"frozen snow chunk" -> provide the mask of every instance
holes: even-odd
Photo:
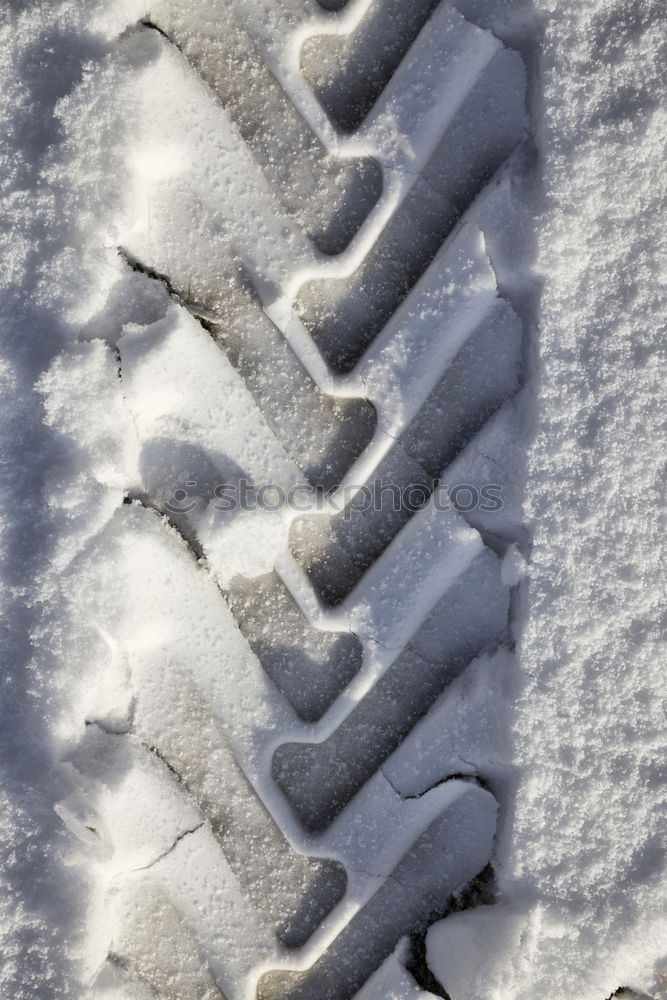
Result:
[[[526,561],[516,545],[511,544],[507,550],[501,562],[501,578],[503,583],[507,586],[514,586],[520,582],[527,572],[527,565]]]
[[[392,954],[369,979],[365,985],[358,993],[355,1000],[377,1000],[381,997],[385,1000],[427,1000],[433,995],[426,992],[420,988],[405,967],[405,963],[409,957],[408,938],[401,940]]]
[[[527,964],[533,930],[530,916],[523,907],[511,905],[497,905],[486,907],[479,907],[451,915],[430,928],[427,935],[427,959],[429,966],[452,1000],[507,1000],[520,997],[528,999],[521,989],[521,970]]]

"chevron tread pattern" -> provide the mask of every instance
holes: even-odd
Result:
[[[158,512],[172,523],[160,545],[190,549],[192,578],[239,626],[239,677],[260,675],[266,695],[261,725],[250,703],[214,707],[194,676],[174,671],[168,704],[161,690],[138,687],[131,733],[109,738],[131,740],[200,820],[161,859],[129,881],[121,893],[113,947],[100,981],[124,982],[136,994],[182,1000],[352,1000],[391,956],[401,938],[418,939],[480,873],[489,870],[498,805],[490,791],[469,777],[451,774],[413,803],[391,787],[382,767],[393,754],[411,754],[410,734],[473,660],[506,641],[510,599],[498,556],[459,511],[437,506],[448,470],[522,384],[523,324],[498,289],[473,210],[525,137],[525,72],[520,56],[437,0],[302,3],[274,0],[263,27],[243,0],[156,0],[135,32],[151,32],[187,76],[197,77],[249,152],[269,192],[257,210],[294,228],[283,253],[295,263],[277,279],[234,248],[215,262],[218,284],[191,274],[175,243],[160,260],[145,259],[140,246],[123,247],[123,257],[147,282],[158,281],[182,310],[184,336],[214,345],[216,362],[257,422],[258,455],[279,456],[283,476],[329,494],[324,508],[276,525],[278,554],[270,571],[224,574],[213,528],[169,510],[150,485],[127,515],[143,525]],[[376,803],[401,815],[401,852],[388,826],[377,849],[377,870],[364,871],[364,824],[374,829]],[[423,57],[440,44],[448,61],[440,95],[422,85]],[[301,36],[299,66],[309,90],[294,90],[294,66],[281,65],[279,30]],[[161,952],[151,957],[147,920],[176,944],[182,963]],[[229,899],[230,925],[217,939],[209,899]],[[197,461],[215,476],[216,455],[203,439]],[[136,360],[121,344],[122,373],[129,386]],[[414,119],[414,129],[387,141],[391,126]],[[371,502],[394,488],[400,500],[389,506]],[[362,510],[357,502],[362,486],[372,501]],[[269,225],[257,240],[276,241]],[[212,478],[201,494],[212,498]]]

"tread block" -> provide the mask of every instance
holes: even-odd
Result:
[[[522,327],[516,315],[502,299],[496,307],[464,344],[397,443],[366,485],[369,495],[350,504],[342,513],[331,518],[321,515],[307,515],[293,523],[290,535],[292,551],[303,567],[320,597],[330,605],[339,604],[417,510],[430,496],[437,481],[447,481],[447,469],[503,403],[519,390],[522,364]]]
[[[503,48],[491,61],[482,76],[472,88],[436,148],[423,173],[385,227],[361,265],[349,278],[307,281],[299,291],[296,302],[298,313],[331,367],[340,372],[349,372],[407,295],[462,216],[524,136],[525,123],[524,98],[525,70],[518,54]]]
[[[318,630],[309,625],[279,577],[274,573],[250,580],[237,577],[232,582],[232,608],[243,632],[267,673],[301,718],[307,722],[317,722],[361,668],[362,650],[358,639],[350,633],[333,633]]]
[[[289,743],[277,748],[273,760],[273,774],[302,824],[310,832],[318,832],[330,825],[364,784],[400,744],[445,688],[473,658],[502,636],[507,622],[508,594],[500,579],[499,560],[487,549],[477,558],[438,604],[405,649],[365,697],[327,740],[320,744]]]
[[[322,392],[305,370],[283,336],[247,290],[238,286],[227,288],[224,300],[224,322],[213,324],[212,333],[246,383],[269,425],[309,481],[327,489],[336,486],[352,463],[372,438],[376,424],[375,411],[370,403],[362,399],[337,399]]]
[[[474,786],[469,786],[421,836],[367,904],[354,916],[326,952],[308,971],[300,973],[276,972],[267,974],[259,983],[258,1000],[351,1000],[366,981],[380,966],[403,936],[422,932],[445,907],[452,895],[482,870],[490,856],[495,828],[496,802],[490,794]]]
[[[220,3],[220,17],[208,17],[204,31],[201,15],[197,16],[199,4],[190,0],[157,0],[152,6],[152,20],[177,46],[217,97],[245,140],[278,198],[322,253],[335,254],[344,250],[379,198],[382,190],[382,173],[379,164],[370,158],[340,159],[327,152],[295,107],[271,71],[257,44],[244,26],[242,4]]]

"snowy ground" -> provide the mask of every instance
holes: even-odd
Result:
[[[502,834],[501,885],[510,903],[507,913],[472,911],[459,917],[456,932],[434,929],[430,944],[451,995],[469,998],[606,997],[623,985],[654,997],[665,994],[664,559],[664,410],[665,292],[662,161],[665,148],[664,21],[656,4],[549,4],[542,61],[543,107],[539,141],[542,147],[544,208],[538,224],[538,271],[544,279],[534,388],[536,432],[529,454],[526,506],[534,537],[529,580],[521,605],[520,682],[514,696],[511,757],[516,783],[513,813]]]
[[[514,472],[500,529],[502,568],[478,540],[485,518],[419,512],[420,558],[401,562],[394,546],[335,611],[309,607],[321,632],[297,638],[328,679],[306,697],[301,680],[279,675],[288,697],[302,697],[301,718],[273,690],[250,647],[253,601],[232,585],[238,571],[253,577],[277,567],[306,605],[309,591],[286,552],[290,520],[281,514],[221,524],[204,505],[214,469],[288,487],[303,481],[298,450],[315,465],[360,452],[356,438],[342,446],[322,397],[306,396],[292,423],[298,448],[282,446],[197,317],[264,315],[233,271],[217,263],[233,250],[264,282],[258,291],[264,311],[290,335],[305,369],[353,408],[360,385],[377,406],[379,453],[391,444],[432,375],[416,334],[434,345],[427,309],[392,322],[351,376],[330,373],[290,310],[289,295],[322,264],[295,218],[316,241],[346,237],[323,224],[328,193],[294,197],[293,209],[267,214],[267,183],[202,82],[157,31],[136,29],[143,3],[10,2],[0,28],[2,253],[1,273],[3,647],[0,997],[144,999],[105,958],[122,945],[159,969],[181,964],[157,991],[166,998],[234,996],[248,969],[307,968],[360,905],[377,898],[378,924],[406,904],[379,884],[432,878],[419,859],[440,844],[439,823],[451,849],[429,891],[445,894],[470,880],[493,850],[498,896],[435,923],[426,937],[426,960],[452,1000],[605,1000],[623,988],[657,1000],[667,996],[667,949],[662,595],[664,284],[665,18],[659,2],[555,0],[537,10],[511,3],[464,0],[441,15],[463,66],[434,75],[426,48],[413,78],[432,115],[410,122],[394,92],[345,154],[370,203],[376,195],[369,149],[393,176],[378,209],[390,213],[411,184],[439,113],[439,91],[495,64],[500,95],[522,90],[519,50],[525,60],[537,168],[522,190],[502,189],[505,208],[521,207],[511,227],[493,200],[476,208],[444,266],[456,295],[440,303],[435,285],[421,290],[463,342],[471,322],[508,300],[530,330],[529,385],[457,460],[461,481],[484,481],[487,446],[499,447]],[[393,661],[420,620],[450,594],[452,621],[473,614],[477,632],[492,635],[505,608],[497,573],[512,594],[513,655],[505,642],[461,675],[324,832],[303,833],[268,777],[270,754],[289,737],[303,743],[330,736]],[[288,912],[297,887],[320,877],[323,923],[293,959],[279,951],[253,907],[267,883]],[[257,3],[239,7],[287,89],[297,86],[278,43],[301,6]],[[201,484],[195,513],[171,518],[189,542],[203,546],[212,573],[202,573],[182,539],[150,509],[174,491],[168,472]],[[366,1000],[427,996],[403,967],[404,943],[358,994]],[[218,796],[255,847],[220,864],[212,832],[229,820],[209,804]],[[357,651],[340,637],[351,632],[376,652],[339,700]],[[119,246],[174,282],[182,301],[119,257]],[[336,448],[301,437],[306,412],[317,410]],[[190,792],[184,796],[148,745],[170,754]],[[165,25],[207,5],[156,3]],[[348,274],[374,237],[363,232],[341,265]],[[306,185],[321,150],[313,147],[294,183]],[[289,641],[297,620],[280,604],[276,619]],[[394,602],[397,581],[409,567],[410,600]],[[362,445],[371,435],[363,412],[351,409]],[[342,903],[335,905],[341,863],[351,877]],[[218,589],[249,610],[235,622]],[[444,538],[451,558],[444,577],[435,551]],[[513,428],[519,416],[531,439],[519,449]],[[292,377],[276,352],[269,376]],[[457,779],[438,785],[444,774],[482,778],[485,787]],[[141,873],[150,866],[159,874],[145,891]],[[314,310],[306,284],[299,317]],[[272,102],[258,84],[247,100]],[[309,108],[317,128],[327,130],[316,104]],[[515,342],[511,317],[506,320],[508,354]],[[461,345],[440,346],[440,364]]]

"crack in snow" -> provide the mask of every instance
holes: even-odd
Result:
[[[123,247],[119,246],[116,251],[120,257],[132,270],[145,276],[152,280],[162,284],[172,299],[189,313],[202,327],[209,334],[213,333],[214,324],[219,323],[221,318],[207,311],[201,303],[191,301],[189,294],[185,295],[174,285],[169,276],[145,264]]]
[[[202,820],[199,824],[192,828],[186,830],[179,834],[171,845],[157,857],[147,864],[130,870],[125,874],[133,874],[137,872],[149,870],[173,852],[183,839],[194,834],[207,824]]]
[[[204,550],[196,537],[190,538],[183,529],[158,502],[152,499],[148,493],[136,491],[128,491],[123,499],[123,503],[130,506],[136,504],[160,517],[181,539],[199,567],[206,569],[213,580],[213,576],[208,566]]]
[[[381,765],[379,771],[382,775],[394,793],[403,801],[409,801],[419,799],[425,796],[430,792],[444,784],[455,781],[469,784],[473,784],[488,791],[485,781],[475,773],[471,774],[467,774],[463,772],[457,772],[446,776],[438,780],[420,792],[412,794],[405,794],[394,782],[386,771],[386,765]],[[460,757],[464,764],[468,763]]]

